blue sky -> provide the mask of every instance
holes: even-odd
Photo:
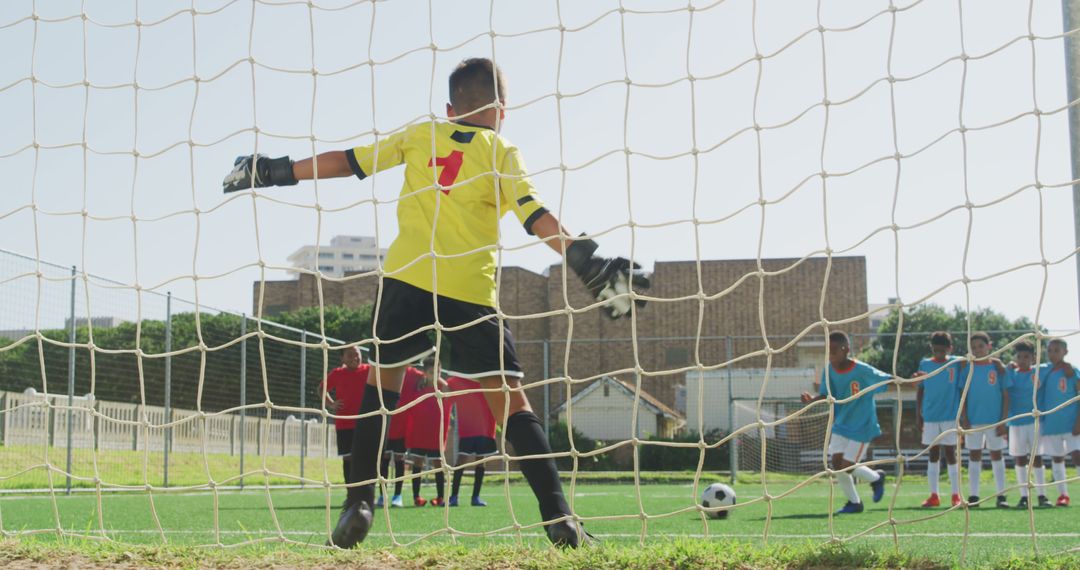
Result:
[[[94,0],[39,2],[35,23],[31,1],[11,0],[0,4],[0,161],[7,182],[0,196],[0,248],[191,299],[219,308],[248,310],[260,260],[267,265],[266,279],[285,279],[286,256],[304,244],[326,243],[337,234],[376,235],[387,246],[397,232],[393,210],[402,172],[390,171],[365,181],[334,180],[225,198],[219,184],[235,156],[253,151],[297,157],[374,141],[373,131],[387,133],[444,112],[446,75],[465,56],[493,56],[508,76],[510,109],[502,133],[522,148],[541,194],[573,232],[600,233],[603,253],[632,255],[647,265],[660,260],[802,256],[823,252],[867,256],[870,301],[901,300],[992,307],[1012,317],[1027,315],[1056,330],[1079,327],[1070,179],[1060,1],[899,2],[893,15],[887,2],[822,0],[692,2],[622,2],[611,2],[414,1],[204,2]],[[557,258],[520,229],[511,215],[503,223],[503,263],[540,271]],[[134,290],[95,289],[91,313],[138,310]],[[21,309],[8,312],[0,329],[34,317]]]

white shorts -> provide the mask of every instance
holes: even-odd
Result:
[[[838,454],[842,454],[844,459],[854,464],[860,462],[869,446],[869,442],[861,442],[852,440],[838,434],[832,433],[827,453],[831,456]]]
[[[1026,457],[1030,455],[1034,445],[1036,432],[1034,423],[1030,424],[1015,426],[1009,426],[1009,438],[1008,445],[1010,455],[1014,457]]]
[[[1075,436],[1071,434],[1043,434],[1039,436],[1040,450],[1041,453],[1053,457],[1064,457],[1074,451],[1080,451],[1080,436]]]
[[[955,421],[946,421],[936,422],[924,421],[923,426],[921,443],[924,445],[937,445],[956,446],[958,439]],[[937,439],[940,434],[940,439]]]
[[[996,428],[990,424],[972,425],[973,431],[965,435],[965,449],[972,450],[981,450],[985,448],[991,451],[1000,451],[1007,447],[1006,437],[996,435],[995,430]]]

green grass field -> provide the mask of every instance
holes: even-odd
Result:
[[[969,512],[919,509],[926,484],[917,478],[906,478],[898,494],[892,487],[881,504],[869,503],[869,488],[861,486],[868,508],[863,514],[829,518],[829,485],[818,481],[770,503],[763,500],[763,485],[737,484],[741,505],[728,520],[703,520],[695,511],[683,511],[696,503],[690,483],[643,484],[639,496],[633,483],[581,483],[575,489],[575,510],[588,520],[587,529],[610,547],[635,547],[644,535],[646,545],[674,543],[682,539],[721,544],[741,544],[761,547],[821,545],[832,538],[851,539],[846,547],[865,551],[892,552],[945,565],[957,564],[963,554],[967,563],[1000,565],[1016,558],[1031,558],[1035,544],[1041,553],[1055,555],[1080,546],[1080,508],[1034,510],[1035,540],[1032,536],[1032,512],[996,509],[987,504]],[[235,545],[253,540],[284,537],[302,544],[322,545],[344,493],[336,488],[330,495],[320,488],[305,490],[255,490],[220,492],[216,498],[210,492],[153,494],[102,494],[99,513],[96,493],[54,497],[47,495],[12,495],[0,498],[0,519],[7,534],[57,528],[57,517],[64,530],[81,535],[105,535],[121,543],[153,545]],[[515,530],[514,519],[522,526],[539,522],[535,503],[525,484],[514,480],[508,487],[497,477],[489,477],[484,494],[490,507],[406,508],[379,512],[365,548],[420,543],[421,548],[453,541],[466,548],[490,548],[493,544],[542,549],[547,546],[539,528]],[[56,542],[55,532],[20,537],[21,542]],[[768,485],[769,495],[780,495],[793,487],[790,483]],[[428,497],[433,491],[430,485],[424,488]]]

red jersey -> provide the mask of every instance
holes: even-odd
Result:
[[[398,408],[402,407],[406,404],[416,399],[417,391],[417,385],[423,378],[423,373],[412,367],[406,369],[399,397]],[[394,414],[390,419],[390,424],[387,433],[387,439],[404,439],[407,431],[409,418],[415,409],[411,409],[407,411]]]
[[[430,395],[410,410],[407,430],[405,436],[405,444],[408,449],[438,450],[444,448],[449,431],[450,409],[451,403],[449,399],[442,400],[442,410],[438,399],[433,396],[435,390],[433,384],[417,392],[414,401],[425,395]]]
[[[333,393],[332,398],[342,404],[334,415],[357,415],[360,409],[365,388],[371,366],[367,364],[361,364],[355,369],[351,370],[343,366],[336,368],[330,372],[324,382],[326,394]],[[356,418],[337,418],[334,426],[338,430],[350,430],[355,428]]]
[[[480,437],[495,438],[496,422],[484,394],[480,392],[475,392],[466,394],[456,395],[449,400],[457,409],[457,430],[460,438],[473,437]],[[450,391],[454,392],[479,389],[481,385],[477,382],[458,377],[449,377],[448,382]]]

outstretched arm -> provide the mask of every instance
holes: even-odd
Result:
[[[263,187],[296,185],[298,181],[315,179],[316,162],[318,167],[318,178],[323,179],[352,176],[354,172],[348,158],[347,151],[329,151],[300,161],[294,162],[287,156],[272,159],[264,155],[242,156],[236,159],[233,170],[223,179],[223,191],[227,193]]]
[[[315,167],[317,162],[319,179],[347,177],[352,176],[353,172],[347,159],[345,151],[329,151],[307,159],[296,161],[293,165],[293,172],[296,180],[311,180],[315,178]]]

